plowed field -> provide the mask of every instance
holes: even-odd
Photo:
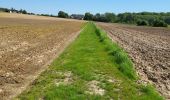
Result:
[[[165,96],[166,98],[170,99],[170,29],[166,28],[162,28],[144,27],[140,27],[128,25],[115,24],[111,24],[99,23],[97,24],[104,29],[112,39],[122,46],[129,54],[135,64],[135,67],[141,79],[139,82],[145,83],[150,82],[148,83],[153,83],[161,94]]]

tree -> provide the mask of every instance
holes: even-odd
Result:
[[[27,11],[22,9],[21,8],[18,12],[23,14],[27,14]]]
[[[11,8],[12,13],[14,11],[16,10],[13,8]]]
[[[6,8],[0,8],[0,11],[5,12],[10,12],[10,10]]]
[[[64,18],[68,18],[70,16],[68,14],[63,11],[59,11],[58,16],[59,17]]]
[[[100,21],[100,15],[101,17],[100,13],[97,13],[97,14],[93,16],[93,20],[96,21]]]
[[[115,22],[116,20],[116,15],[113,13],[105,13],[105,15],[107,22]]]
[[[153,26],[156,27],[168,27],[168,24],[161,20],[156,20],[153,22]]]
[[[95,21],[104,22],[108,22],[107,18],[106,18],[105,14],[101,14],[97,13],[97,14],[93,16],[93,20]]]
[[[88,12],[86,14],[85,12],[84,20],[93,20],[93,14],[92,14]]]
[[[24,10],[23,9],[22,14],[27,14],[27,12],[28,11]]]
[[[136,23],[136,19],[137,19],[135,14],[133,13],[121,13],[123,14],[118,14],[118,22],[125,23],[132,23],[130,24]]]
[[[170,24],[170,16],[166,16],[162,19],[168,24]]]

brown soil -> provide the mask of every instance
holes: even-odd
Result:
[[[59,19],[55,18],[37,17],[39,16],[29,17],[31,16],[12,14],[14,15],[6,14],[11,16],[12,17],[7,17],[5,13],[4,16],[1,12],[0,15],[0,100],[3,100],[10,99],[19,94],[43,71],[46,69],[53,59],[57,57],[64,49],[78,34],[82,26],[83,22],[79,21]]]
[[[147,83],[145,82],[153,83],[156,87],[159,92],[168,99],[170,99],[170,29],[166,28],[161,28],[145,27],[141,27],[129,25],[114,24],[98,23],[98,25],[104,29],[112,39],[114,41],[121,45],[129,54],[133,61],[136,69],[141,78],[142,79],[138,82]]]

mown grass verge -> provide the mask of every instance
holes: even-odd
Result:
[[[116,44],[112,43],[112,41],[107,37],[105,32],[95,26],[93,23],[89,22],[85,27],[76,40],[64,51],[62,55],[58,58],[50,65],[49,69],[42,73],[38,79],[31,85],[30,89],[26,90],[20,96],[16,97],[21,100],[37,100],[41,99],[50,100],[107,100],[113,99],[118,100],[118,99],[125,100],[162,100],[162,99],[152,86],[145,86],[136,83],[137,76],[133,68],[132,63],[125,52]],[[97,90],[94,90],[96,86]],[[96,82],[96,84],[91,84]],[[97,93],[94,92],[97,91]]]

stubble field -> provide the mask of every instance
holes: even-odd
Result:
[[[0,13],[0,99],[8,99],[21,93],[29,84],[31,82],[38,76],[38,74],[45,70],[54,58],[56,58],[64,49],[78,34],[83,24],[83,22],[81,21],[69,20],[54,18],[45,17],[31,16],[12,14]]]

